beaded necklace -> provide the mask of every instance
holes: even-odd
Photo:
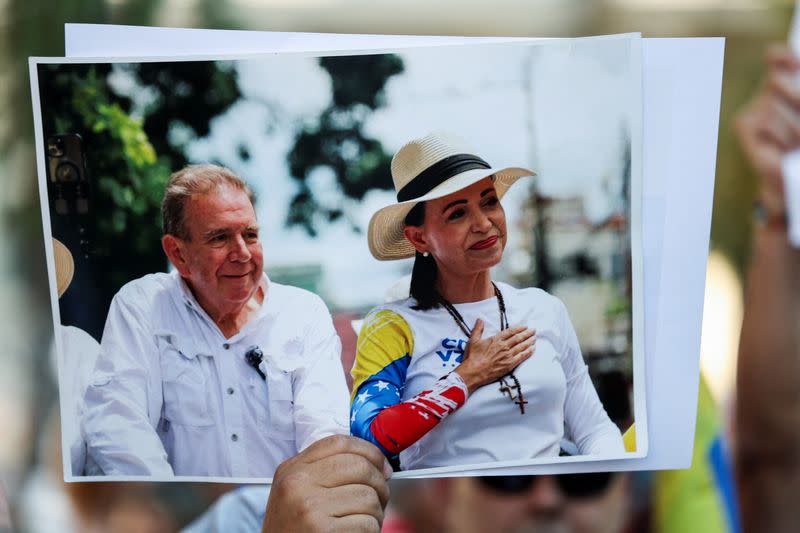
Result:
[[[500,387],[501,394],[507,395],[510,400],[519,406],[521,414],[525,413],[525,406],[528,402],[524,398],[522,390],[518,379],[512,371],[497,380]],[[472,331],[467,325],[463,317],[453,305],[442,296],[438,295],[440,302],[448,312],[465,335],[470,338]],[[492,282],[494,293],[497,299],[500,316],[500,329],[502,331],[508,328],[508,321],[505,304],[502,294],[498,287]],[[507,379],[512,381],[514,383],[509,383]]]

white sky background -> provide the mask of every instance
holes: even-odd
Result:
[[[411,139],[442,128],[460,136],[493,166],[523,166],[537,171],[542,192],[559,196],[584,195],[589,217],[598,221],[615,209],[622,168],[622,126],[630,112],[641,113],[641,109],[628,109],[642,83],[631,78],[629,39],[568,41],[535,45],[462,47],[416,50],[403,53],[404,72],[389,79],[385,92],[386,105],[368,117],[364,134],[379,139],[389,154]],[[350,216],[364,228],[364,234],[353,233],[345,222],[326,225],[315,238],[308,237],[301,228],[284,228],[289,203],[297,187],[285,161],[299,123],[315,119],[331,100],[330,79],[314,58],[284,56],[238,62],[240,90],[253,101],[242,102],[212,123],[210,136],[190,145],[189,159],[197,162],[216,158],[240,172],[255,188],[259,196],[258,215],[262,228],[266,267],[320,264],[323,270],[322,292],[330,305],[339,308],[363,308],[382,302],[385,291],[401,276],[410,272],[411,261],[380,262],[373,259],[366,245],[366,225],[373,212],[395,201],[394,191],[370,191],[361,203],[351,202]],[[513,187],[504,200],[510,227],[508,257],[515,245],[513,220],[533,181],[528,178]],[[332,173],[323,169],[312,176],[313,190],[333,203],[341,201]],[[252,158],[243,165],[233,165],[240,142],[249,148]],[[261,102],[267,102],[279,115],[276,122]],[[528,72],[532,91],[525,90]]]

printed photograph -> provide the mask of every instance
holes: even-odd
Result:
[[[642,457],[647,451],[641,255],[641,40],[618,36],[519,44],[455,46],[328,56],[293,54],[185,61],[130,62],[38,59],[32,80],[39,155],[39,181],[57,335],[64,471],[66,480],[127,479],[265,482],[280,464],[327,435],[353,434],[379,447],[401,478],[494,467]]]

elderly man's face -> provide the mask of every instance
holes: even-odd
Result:
[[[186,204],[184,210],[184,223],[189,240],[178,239],[181,256],[174,264],[191,288],[201,306],[215,319],[220,316],[239,312],[257,290],[262,277],[263,259],[258,226],[254,210],[246,192],[227,186],[223,186],[208,194],[193,196]]]

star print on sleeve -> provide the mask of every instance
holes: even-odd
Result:
[[[459,375],[453,372],[439,380],[429,389],[404,402],[397,403],[397,400],[387,399],[385,393],[392,389],[399,397],[399,389],[388,384],[384,387],[376,383],[372,390],[381,389],[380,393],[370,396],[368,401],[360,401],[367,390],[356,396],[352,410],[359,413],[356,417],[357,422],[351,425],[354,434],[377,444],[388,457],[393,458],[403,450],[417,441],[450,414],[459,408],[466,400],[468,393],[466,386]],[[362,426],[357,423],[363,410],[375,413],[367,425]],[[362,433],[356,433],[356,428],[360,429]]]
[[[371,396],[368,390],[364,389],[362,393],[357,396],[357,402],[362,403],[362,404]]]
[[[353,378],[351,433],[378,446],[390,460],[395,459],[401,451],[416,442],[466,401],[468,390],[460,376],[454,372],[435,382],[431,388],[404,402],[402,398],[408,369],[414,349],[414,337],[406,320],[394,310],[380,308],[367,316],[359,334],[356,350],[356,356],[351,374]]]

